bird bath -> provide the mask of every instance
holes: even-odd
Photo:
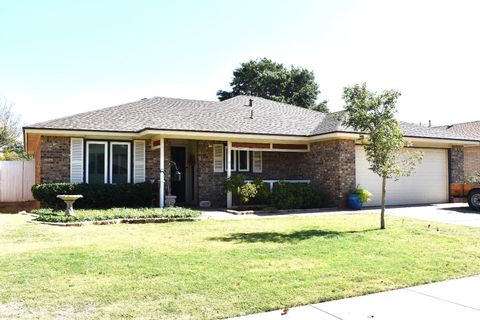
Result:
[[[57,195],[57,198],[59,198],[63,200],[66,204],[66,208],[65,213],[66,216],[74,216],[75,214],[73,208],[73,203],[77,200],[84,197],[82,196],[84,195]]]

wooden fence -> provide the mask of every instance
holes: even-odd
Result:
[[[18,202],[35,200],[34,199],[31,192],[31,188],[35,181],[35,161],[0,161],[0,202]]]

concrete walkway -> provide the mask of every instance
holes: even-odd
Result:
[[[387,320],[420,320],[433,319],[438,320],[447,319],[480,320],[480,299],[478,295],[480,287],[480,276],[465,278],[435,283],[362,296],[293,308],[289,309],[286,315],[282,315],[282,310],[275,311],[235,318],[243,320],[289,319],[316,320],[353,320],[364,319]]]
[[[474,227],[480,227],[480,212],[470,210],[467,204],[460,203],[448,203],[444,204],[437,204],[417,206],[404,206],[387,208],[386,214],[388,215],[412,218],[421,220],[462,225]],[[338,214],[378,213],[381,211],[377,208],[367,208],[360,211],[344,210],[333,209],[329,208],[311,212],[282,213],[262,214],[235,215],[222,211],[209,210],[204,212],[202,217],[206,219],[225,220],[238,220],[264,218],[303,217]]]

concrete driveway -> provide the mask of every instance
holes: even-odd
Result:
[[[422,220],[462,225],[474,227],[480,227],[480,212],[470,210],[467,204],[459,203],[447,203],[445,204],[437,204],[417,206],[411,206],[391,207],[387,208],[386,214],[388,215],[412,218]],[[375,208],[366,208],[360,211],[342,210],[328,208],[316,211],[310,211],[289,213],[256,214],[240,215],[236,215],[228,213],[224,211],[213,210],[205,211],[202,216],[204,219],[227,220],[237,220],[263,218],[303,217],[336,214],[352,214],[374,212],[379,213],[381,209]]]
[[[357,320],[362,319],[385,320],[421,320],[432,319],[439,320],[445,319],[480,320],[480,300],[478,296],[478,288],[480,288],[480,276],[465,278],[435,283],[345,299],[338,300],[292,308],[283,316],[283,310],[275,311],[234,318],[238,320],[260,320],[275,319],[290,320],[294,319],[303,320]]]
[[[459,203],[447,203],[445,204],[437,204],[411,207],[413,206],[391,208],[386,211],[387,215],[406,217],[422,220],[446,223],[469,226],[472,227],[480,227],[480,211],[471,211],[467,204]]]

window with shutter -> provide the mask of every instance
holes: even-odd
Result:
[[[223,158],[223,152],[224,146],[221,144],[214,144],[213,147],[213,158],[214,172],[222,172],[224,171]]]
[[[145,141],[143,140],[135,140],[134,143],[134,175],[133,179],[134,183],[138,183],[146,181],[145,180],[146,170],[145,159],[146,161],[145,150]]]
[[[83,138],[71,138],[71,144],[70,167],[70,182],[75,183],[84,183],[84,176],[83,178],[84,171],[84,147]]]
[[[261,173],[263,169],[262,158],[262,152],[260,151],[253,151],[252,154],[252,162],[253,172],[256,173]]]
[[[231,150],[231,170],[232,172],[236,171],[236,157],[237,151],[235,150]],[[225,145],[224,156],[224,170],[226,173],[227,169],[227,163],[228,159],[227,154],[227,148]]]

